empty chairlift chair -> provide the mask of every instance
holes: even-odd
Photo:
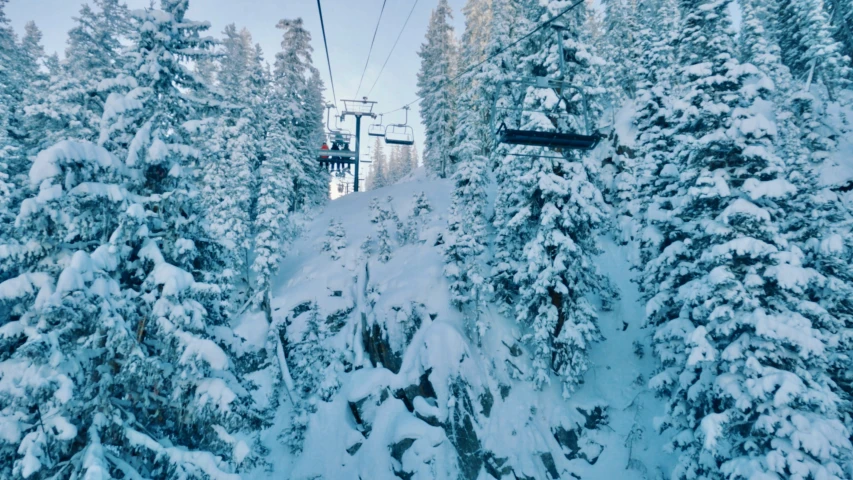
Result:
[[[547,148],[553,151],[574,150],[591,150],[599,143],[601,136],[596,132],[590,131],[587,101],[582,89],[566,82],[539,77],[525,79],[504,81],[499,86],[492,112],[492,124],[496,143]],[[531,107],[528,98],[537,92],[542,96],[538,99],[539,107]],[[514,98],[520,106],[510,105],[508,98]],[[509,93],[509,97],[500,94]]]
[[[368,135],[375,137],[385,137],[386,128],[383,124],[382,119],[382,115],[380,115],[380,120],[376,123],[370,124],[368,128]]]
[[[558,25],[551,25],[558,37],[560,79],[550,79],[546,77],[534,77],[503,81],[498,85],[492,110],[491,121],[496,143],[546,148],[550,150],[562,153],[566,150],[591,150],[600,142],[601,135],[590,128],[588,103],[583,89],[561,80],[566,77],[564,42],[565,27]]]
[[[400,145],[409,146],[414,144],[414,133],[412,127],[408,125],[408,113],[409,107],[407,106],[403,108],[406,112],[406,121],[402,124],[390,124],[386,127],[385,134],[385,143],[392,145]]]

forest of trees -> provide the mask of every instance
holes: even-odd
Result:
[[[253,396],[252,372],[278,367],[275,338],[270,338],[269,355],[243,355],[228,320],[248,308],[268,308],[269,285],[289,241],[297,234],[293,214],[324,204],[329,194],[329,174],[317,163],[315,152],[323,137],[323,85],[312,63],[311,36],[300,20],[280,20],[282,41],[271,68],[248,31],[228,25],[218,39],[208,35],[209,24],[187,18],[188,0],[161,0],[160,7],[130,12],[120,0],[93,0],[78,12],[63,58],[44,55],[39,28],[31,22],[19,39],[3,12],[8,0],[0,0],[0,478],[230,478],[229,473],[251,470],[258,462],[257,433],[271,421],[277,396],[267,392],[271,406]]]
[[[421,223],[436,208],[422,192],[413,197],[408,225],[399,219],[390,196],[369,206],[376,237],[365,240],[351,287],[371,303],[382,296],[368,280],[390,262],[392,238],[409,253],[441,248],[451,304],[466,321],[464,334],[443,325],[455,369],[440,383],[426,371],[419,384],[375,392],[374,412],[417,391],[419,402],[393,407],[436,436],[381,446],[401,466],[404,453],[454,450],[460,478],[500,478],[501,463],[478,442],[472,422],[511,388],[465,378],[473,357],[456,335],[477,346],[493,326],[486,319],[491,306],[512,323],[532,368],[517,375],[537,392],[552,387],[567,401],[588,379],[592,346],[607,339],[598,322],[620,294],[596,263],[606,236],[630,252],[646,318],[625,318],[624,325],[641,325],[652,346],[656,372],[641,385],[664,401],[666,411],[655,421],[677,459],[672,472],[650,472],[648,478],[842,480],[853,476],[853,181],[838,162],[853,163],[853,0],[466,0],[463,32],[457,33],[449,0],[436,0],[419,56],[418,90],[425,142],[420,166],[454,187],[445,229],[421,240]],[[288,344],[285,320],[273,321],[271,290],[288,247],[300,236],[299,215],[316,212],[328,200],[331,177],[315,156],[323,137],[323,83],[312,59],[311,36],[300,19],[280,19],[281,49],[267,59],[248,31],[229,24],[217,39],[207,23],[187,18],[190,0],[160,0],[156,7],[130,12],[120,0],[92,0],[78,12],[63,57],[45,54],[38,26],[29,22],[20,38],[3,12],[9,0],[0,0],[0,478],[178,478],[223,479],[254,478],[271,464],[265,430],[299,454],[318,405],[338,407],[361,425],[358,408],[338,379],[365,372],[372,331],[353,330],[353,356],[321,345],[353,317],[363,329],[369,315],[354,307],[324,322],[315,298],[286,320],[309,318],[300,342]],[[554,90],[497,88],[507,78],[554,78],[581,87],[600,144],[589,152],[497,144],[492,126],[511,119],[526,129],[568,129],[570,124],[492,108],[498,104],[534,109],[554,104]],[[408,177],[420,165],[416,147],[388,147],[376,141],[366,188],[383,188]],[[249,350],[232,326],[246,311],[260,315],[269,327],[260,350]],[[349,238],[341,222],[333,220],[320,247],[331,261],[340,261]],[[576,94],[566,114],[579,118]],[[351,293],[329,288],[337,302]],[[439,394],[455,401],[436,406]],[[520,357],[522,347],[503,344]]]
[[[419,167],[419,161],[417,149],[417,145],[407,146],[394,145],[386,146],[383,140],[377,138],[372,146],[370,158],[371,163],[369,173],[366,180],[368,190],[373,190],[397,183]],[[386,147],[389,151],[386,155]]]
[[[648,384],[669,406],[658,427],[670,433],[679,461],[672,479],[746,478],[851,478],[852,384],[850,374],[853,333],[853,287],[850,178],[834,176],[837,158],[851,155],[841,145],[851,132],[851,2],[810,0],[604,0],[600,10],[587,2],[523,0],[470,0],[465,7],[466,29],[456,44],[447,0],[438,0],[421,54],[422,118],[426,128],[425,165],[432,173],[453,179],[455,191],[445,254],[454,301],[481,333],[488,325],[477,325],[484,291],[516,319],[536,359],[535,383],[561,382],[566,399],[583,380],[590,344],[601,339],[595,319],[615,292],[594,265],[599,236],[613,235],[634,252],[638,283],[647,303],[645,324],[660,365]],[[500,79],[534,77],[560,78],[583,88],[603,140],[592,154],[496,144],[488,123],[494,95],[509,95],[508,104],[535,107],[548,99],[539,89],[508,92],[495,89]],[[538,25],[555,18],[564,29],[557,35],[549,28],[526,38]],[[565,47],[565,71],[560,74],[557,40]],[[531,129],[543,128],[533,118],[523,118]],[[518,40],[518,46],[502,54],[501,49]],[[601,297],[601,307],[589,303],[592,297]]]

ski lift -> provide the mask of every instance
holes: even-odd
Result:
[[[408,112],[410,107],[405,105],[404,109],[406,112],[406,121],[402,124],[389,124],[386,128],[384,136],[385,136],[385,143],[393,145],[404,145],[409,146],[414,144],[414,133],[412,127],[408,125]]]
[[[491,119],[492,130],[495,134],[496,143],[548,148],[555,151],[572,150],[591,150],[600,142],[601,135],[591,130],[589,124],[589,111],[587,99],[582,88],[561,80],[556,80],[543,77],[534,77],[512,80],[507,80],[500,83],[494,97]],[[538,90],[547,90],[551,101],[545,102],[546,106],[537,110],[526,106],[525,97]],[[519,107],[507,105],[506,96],[501,102],[503,90],[509,90],[518,94],[509,98],[520,98]],[[559,46],[561,78],[565,78],[565,64],[562,37],[560,33]],[[503,118],[498,127],[497,120],[500,113]],[[557,31],[562,32],[563,27],[554,26]]]
[[[376,137],[385,137],[385,133],[386,129],[382,121],[382,115],[380,115],[380,120],[376,123],[369,125],[368,130],[368,135]]]

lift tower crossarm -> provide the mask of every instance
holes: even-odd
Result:
[[[369,117],[375,119],[377,115],[373,110],[377,102],[367,100],[367,97],[364,97],[360,100],[355,100],[341,99],[344,107],[341,113],[341,121],[345,120],[347,116],[353,116],[356,120],[356,130],[355,134],[356,138],[354,165],[355,163],[354,180],[354,192],[359,192],[359,186],[360,144],[361,122],[362,117]]]

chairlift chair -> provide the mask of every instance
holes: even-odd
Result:
[[[402,124],[389,124],[386,128],[384,136],[385,136],[385,144],[410,146],[414,144],[414,135],[413,128],[408,125],[408,112],[410,108],[407,105],[404,109],[406,113],[405,122]]]
[[[602,137],[596,133],[590,131],[586,96],[581,88],[559,80],[553,80],[542,77],[503,81],[499,87],[498,92],[508,89],[514,91],[522,91],[524,98],[534,90],[549,89],[558,97],[556,103],[550,108],[533,109],[525,106],[523,98],[520,107],[511,107],[500,103],[500,95],[496,95],[492,111],[492,129],[495,133],[496,143],[548,148],[554,150],[590,150],[596,147]],[[541,115],[552,126],[540,129],[526,128],[521,123],[535,115]],[[580,113],[569,113],[569,108],[572,104],[580,107]],[[496,125],[498,117],[503,113],[507,113],[501,121],[500,125]]]
[[[562,80],[543,77],[533,77],[500,82],[494,99],[491,118],[492,130],[495,134],[496,143],[546,148],[561,152],[565,150],[590,150],[596,147],[602,136],[590,128],[588,101],[583,89]],[[557,97],[550,107],[535,109],[527,108],[525,100],[529,94],[537,90],[549,90]],[[562,33],[566,27],[554,25],[554,29],[558,34],[560,69],[560,79],[565,78],[565,60]],[[521,97],[520,107],[501,104],[502,92],[508,89],[517,93],[514,98]],[[538,122],[522,123],[537,116],[545,121],[539,122],[542,128],[530,127]],[[499,116],[503,117],[498,127],[497,123]],[[571,111],[572,106],[579,107]]]
[[[383,124],[382,119],[382,115],[380,115],[380,120],[376,123],[369,125],[368,130],[368,135],[375,137],[385,137],[386,128]]]

